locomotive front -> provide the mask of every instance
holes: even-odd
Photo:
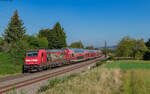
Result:
[[[28,51],[26,52],[25,63],[23,66],[23,73],[30,71],[38,70],[40,65],[39,55],[39,51],[38,50],[36,51]]]

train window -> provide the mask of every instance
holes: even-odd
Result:
[[[34,57],[38,56],[38,52],[28,52],[27,55],[27,57]]]

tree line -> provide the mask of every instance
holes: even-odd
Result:
[[[107,51],[107,54],[111,55],[109,56],[118,57],[123,57],[128,58],[139,59],[150,60],[150,38],[148,41],[144,42],[144,39],[135,39],[128,36],[124,37],[119,41],[119,43],[117,44],[117,48],[112,50],[113,49],[107,49],[109,48],[102,49],[103,52]]]
[[[67,37],[64,31],[64,29],[59,22],[55,22],[57,23],[52,27],[54,28],[48,28],[39,30],[39,33],[35,35],[30,35],[26,34],[26,28],[24,25],[23,21],[19,18],[18,11],[16,10],[10,20],[7,27],[4,31],[0,39],[0,52],[3,52],[11,54],[11,56],[15,57],[16,58],[22,58],[23,60],[25,53],[25,51],[29,49],[36,49],[43,48],[54,49],[58,49],[67,47],[74,48],[79,48],[94,49],[99,49],[92,46],[93,45],[84,47],[83,43],[80,41],[74,42],[70,44],[72,45],[67,45],[66,38]],[[140,39],[138,40],[127,36],[123,38],[122,38],[118,44],[117,43],[117,48],[114,50],[113,50],[106,48],[101,50],[105,53],[106,52],[109,54],[107,55],[112,55],[118,57],[130,57],[140,59],[150,60],[150,39],[146,42],[144,42],[144,39]]]
[[[59,22],[55,22],[57,23],[52,27],[54,28],[48,28],[39,30],[39,33],[35,35],[30,35],[26,34],[26,27],[24,25],[23,20],[20,19],[18,13],[18,11],[16,10],[10,20],[7,27],[4,31],[0,39],[0,52],[3,52],[11,54],[11,56],[15,57],[16,58],[24,58],[25,52],[26,50],[33,49],[45,48],[52,49],[58,49],[67,47],[76,48],[80,48],[95,49],[93,48],[95,47],[91,46],[84,47],[83,43],[81,41],[73,42],[69,47],[67,44],[66,39],[66,35],[64,31],[64,29]]]
[[[47,28],[39,30],[38,34],[32,35],[26,34],[27,30],[23,22],[20,18],[17,10],[16,10],[13,15],[10,19],[6,28],[3,32],[0,38],[0,69],[1,73],[5,74],[6,73],[10,74],[12,73],[21,72],[22,68],[22,66],[24,63],[25,54],[27,50],[35,49],[39,49],[43,48],[48,49],[58,49],[68,47],[80,48],[84,48],[84,46],[81,41],[77,42],[73,42],[71,45],[67,45],[66,38],[67,37],[64,31],[65,30],[58,21],[52,28]]]
[[[0,39],[0,52],[2,52],[10,54],[12,57],[17,58],[22,58],[23,60],[25,53],[25,51],[31,49],[47,48],[52,49],[57,49],[67,47],[66,39],[66,35],[64,31],[64,28],[59,24],[61,23],[57,22],[56,23],[51,30],[50,28],[47,29],[43,29],[39,30],[39,33],[35,35],[30,35],[26,34],[26,27],[24,25],[23,21],[19,18],[18,11],[16,10],[10,20],[7,27],[4,31]]]

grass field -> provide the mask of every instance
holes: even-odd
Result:
[[[59,81],[59,82],[54,85],[48,84],[50,85],[45,87],[48,89],[42,90],[45,92],[39,92],[37,93],[48,94],[150,94],[150,62],[148,61],[112,61],[105,63],[102,65],[95,68],[82,73],[77,75],[66,81]],[[58,81],[53,80],[55,81],[54,82],[58,82]],[[50,83],[53,82],[53,81],[50,81]]]
[[[124,90],[122,94],[150,94],[150,70],[129,70],[131,71],[126,71],[126,72],[122,74],[123,80],[123,90]]]
[[[104,66],[109,69],[114,69],[118,68],[122,70],[121,77],[122,75],[122,84],[123,90],[121,94],[150,94],[150,61],[115,61],[108,63]]]
[[[107,68],[119,68],[124,70],[135,69],[150,69],[150,61],[114,61],[106,65]]]

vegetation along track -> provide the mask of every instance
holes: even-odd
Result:
[[[102,59],[102,58],[103,57],[92,60],[85,62],[87,63],[82,63],[79,65],[74,66],[66,69],[61,70],[51,73],[47,74],[37,77],[32,78],[27,80],[22,81],[11,84],[1,87],[0,88],[0,94],[5,93],[14,89],[15,86],[16,89],[19,88],[30,85],[31,84],[33,84],[40,81],[45,80],[49,78],[51,78],[59,75],[64,74],[68,72],[70,72],[76,69],[78,69],[84,66],[89,65],[93,63]]]

